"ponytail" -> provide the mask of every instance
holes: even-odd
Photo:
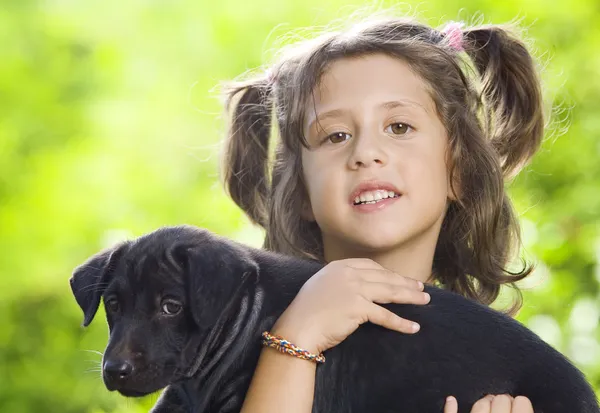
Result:
[[[269,172],[269,143],[271,124],[271,95],[272,85],[268,77],[263,79],[256,79],[230,87],[226,94],[226,107],[228,111],[232,110],[230,127],[225,142],[225,150],[223,162],[223,177],[225,188],[231,198],[247,215],[253,222],[265,228],[268,221],[268,196],[270,191]]]
[[[482,97],[486,110],[485,119],[487,132],[493,146],[499,155],[504,177],[510,178],[517,174],[539,148],[543,136],[544,124],[541,88],[534,62],[524,43],[499,26],[488,26],[464,30],[465,52],[470,56],[482,80]]]

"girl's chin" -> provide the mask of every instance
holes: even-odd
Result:
[[[393,236],[388,236],[379,234],[369,234],[368,236],[353,240],[355,245],[354,245],[358,252],[363,252],[366,254],[376,254],[394,251],[401,249],[406,244],[406,240],[399,237],[397,235]]]
[[[337,231],[333,232],[328,235],[324,234],[323,239],[325,243],[325,249],[331,252],[335,255],[345,256],[346,258],[355,257],[361,257],[401,250],[408,245],[414,237],[411,231],[407,231],[407,228],[400,228],[392,223],[388,223],[384,225],[377,224],[367,228],[347,228],[343,231]]]

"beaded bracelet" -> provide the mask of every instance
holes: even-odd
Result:
[[[274,348],[283,353],[297,357],[306,360],[318,363],[325,363],[325,357],[322,353],[318,355],[309,353],[309,352],[298,347],[281,337],[270,333],[267,331],[262,332],[262,345],[268,347]]]

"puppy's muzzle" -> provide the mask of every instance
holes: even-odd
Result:
[[[142,361],[139,353],[135,353],[130,357],[123,355],[115,355],[106,357],[103,363],[103,379],[106,387],[110,392],[115,390],[128,397],[139,397],[149,393],[143,379],[140,375],[139,366]]]
[[[129,379],[134,370],[133,364],[128,360],[109,359],[104,362],[103,369],[103,375],[106,386],[110,390],[116,390],[123,386]]]
[[[121,390],[128,387],[135,370],[133,361],[126,358],[109,358],[104,360],[103,369],[103,378],[107,389],[111,391],[116,390]]]

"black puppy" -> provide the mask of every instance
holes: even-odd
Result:
[[[111,336],[103,360],[103,376],[107,388],[128,396],[141,396],[168,386],[152,412],[236,412],[240,409],[261,349],[260,333],[270,328],[302,286],[323,265],[250,248],[194,227],[185,226],[162,229],[98,254],[76,269],[71,280],[71,288],[85,315],[84,326],[91,322],[103,297]],[[327,362],[317,368],[313,413],[428,413],[441,412],[447,395],[457,396],[463,412],[470,411],[473,403],[488,393],[528,396],[538,413],[595,413],[600,411],[595,394],[583,376],[568,360],[515,320],[453,293],[427,286],[432,301],[427,305],[385,305],[399,316],[421,323],[421,331],[414,335],[403,334],[366,323],[340,344],[326,352]]]

